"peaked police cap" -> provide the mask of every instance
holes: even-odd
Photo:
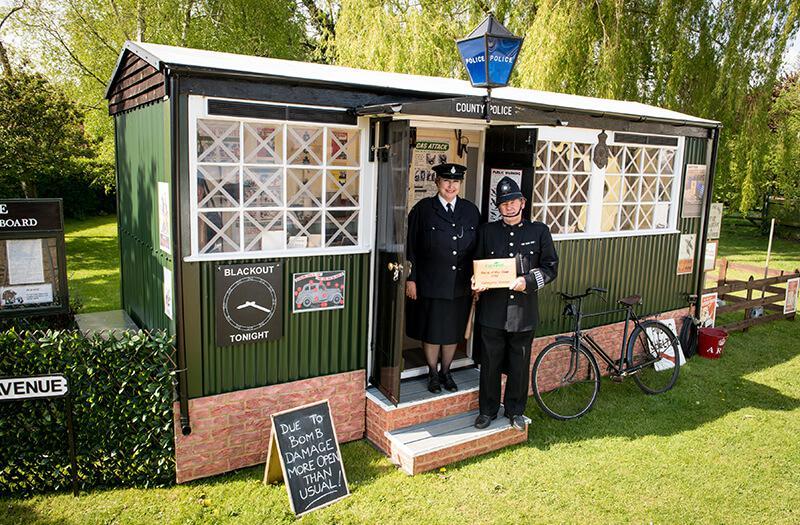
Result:
[[[457,180],[463,180],[467,169],[466,166],[453,163],[444,163],[431,167],[437,176],[443,178]]]

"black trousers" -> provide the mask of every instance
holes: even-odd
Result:
[[[534,331],[520,332],[512,332],[488,327],[481,325],[482,350],[481,357],[479,398],[479,412],[493,417],[498,411],[500,406],[501,386],[501,371],[506,372],[507,378],[503,400],[506,416],[523,415],[526,406],[530,371],[531,344],[534,336]]]

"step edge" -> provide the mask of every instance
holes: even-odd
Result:
[[[366,392],[366,397],[377,405],[381,409],[385,412],[404,409],[443,399],[447,399],[459,396],[460,395],[470,394],[479,390],[479,386],[473,387],[455,392],[449,392],[433,398],[406,402],[395,405],[391,404],[387,405],[373,393],[368,390]]]
[[[399,449],[401,449],[410,457],[415,460],[420,457],[437,451],[456,446],[472,441],[476,441],[509,430],[516,432],[524,433],[527,437],[529,426],[527,423],[524,431],[519,431],[515,429],[510,425],[496,428],[489,432],[483,433],[476,437],[470,436],[458,439],[446,444],[420,450],[415,452],[408,448],[407,445],[401,442],[396,442],[388,436],[390,447],[395,446]]]

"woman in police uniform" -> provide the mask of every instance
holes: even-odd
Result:
[[[412,208],[408,220],[407,257],[412,267],[406,283],[409,310],[407,329],[409,337],[421,340],[429,369],[428,388],[431,392],[440,392],[442,384],[450,392],[458,390],[449,369],[458,343],[463,340],[471,303],[471,288],[472,262],[480,213],[473,203],[457,197],[466,171],[463,165],[445,163],[432,167],[436,174],[437,196],[422,199]],[[437,372],[437,365],[441,354],[441,370]]]

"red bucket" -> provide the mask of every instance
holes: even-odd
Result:
[[[727,340],[728,333],[722,329],[712,328],[699,328],[698,355],[710,359],[717,359],[721,357],[723,352],[723,348]]]

